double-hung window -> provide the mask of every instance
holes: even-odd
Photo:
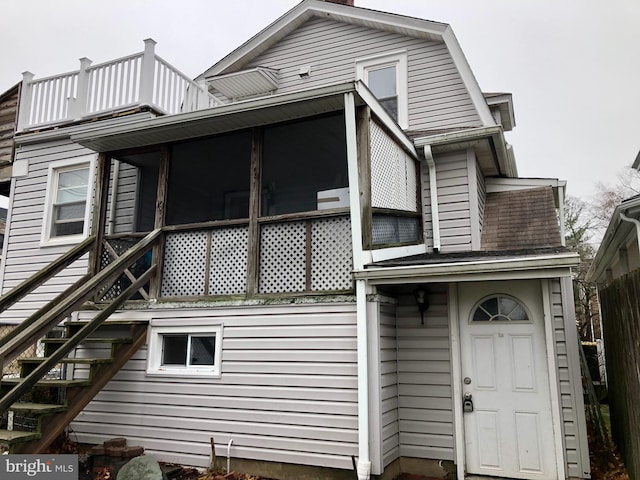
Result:
[[[151,375],[184,376],[199,376],[216,377],[220,376],[222,325],[168,325],[156,322],[152,322],[149,344],[149,349],[147,373]]]
[[[92,188],[93,162],[95,156],[85,156],[76,159],[53,163],[49,168],[49,172],[42,235],[42,243],[67,243],[74,242],[88,234],[89,220],[89,205]]]
[[[356,64],[356,72],[357,78],[365,83],[382,106],[397,123],[404,129],[408,128],[407,68],[407,56],[405,51],[357,60]]]

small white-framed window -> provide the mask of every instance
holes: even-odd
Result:
[[[408,98],[407,75],[407,53],[403,51],[356,60],[356,71],[357,79],[364,82],[391,117],[395,119],[400,127],[404,129],[408,128]]]
[[[470,322],[477,324],[488,324],[491,322],[531,323],[531,318],[523,304],[515,298],[507,295],[498,294],[487,297],[479,302],[476,306],[470,318]]]
[[[210,325],[170,325],[156,326],[152,324],[149,335],[148,350],[147,375],[177,376],[220,377],[220,367],[222,347],[222,324]]]
[[[87,236],[89,232],[90,202],[93,184],[94,155],[88,155],[58,162],[54,162],[49,166],[41,242],[45,245],[74,243]]]

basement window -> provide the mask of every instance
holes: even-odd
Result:
[[[150,335],[147,374],[154,375],[220,377],[222,325],[194,326],[188,327],[181,326],[152,326]]]
[[[49,167],[41,243],[54,245],[74,243],[88,235],[90,209],[88,208],[93,180],[93,165],[95,157],[91,155],[52,163]]]

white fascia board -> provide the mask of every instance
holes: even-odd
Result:
[[[362,81],[359,80],[355,82],[355,87],[356,91],[362,100],[366,103],[377,118],[382,122],[384,126],[403,147],[416,159],[418,159],[418,154],[413,142],[408,138],[400,127],[382,106],[376,98]]]
[[[531,278],[553,278],[571,276],[571,268],[579,264],[579,255],[575,253],[565,253],[554,255],[544,255],[526,258],[482,260],[463,262],[448,262],[436,264],[389,267],[374,267],[354,274],[356,279],[364,278],[371,284],[386,284],[472,281],[487,280],[501,280]]]
[[[621,221],[620,214],[630,209],[640,207],[640,198],[633,199],[622,203],[615,208],[606,231],[586,276],[587,282],[598,282],[602,277],[609,266],[617,254],[620,247],[625,241],[631,231],[635,231],[634,227],[630,223]],[[636,213],[635,218],[639,217]]]
[[[443,23],[352,6],[346,6],[318,0],[305,0],[286,13],[196,78],[196,81],[215,75],[222,74],[238,65],[242,65],[274,44],[307,20],[315,16],[390,31],[401,34],[437,41],[442,41],[448,25]]]
[[[459,72],[479,116],[483,126],[492,126],[496,124],[488,105],[468,62],[450,26],[449,25],[443,35],[444,41]]]
[[[107,125],[112,126],[122,126],[126,129],[139,123],[158,118],[157,116],[150,112],[141,112],[125,116],[105,119],[89,123],[85,123],[53,128],[54,129],[39,131],[16,135],[15,140],[16,146],[26,145],[51,141],[69,139],[75,134],[105,129]]]

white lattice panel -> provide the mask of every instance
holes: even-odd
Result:
[[[370,121],[371,139],[371,181],[372,207],[383,208],[417,212],[417,194],[416,163],[376,122]]]
[[[242,294],[246,293],[248,249],[248,227],[240,227],[238,228],[224,228],[212,231],[211,250],[211,263],[209,281],[209,295],[225,295]]]
[[[206,269],[207,241],[207,232],[199,231],[174,233],[166,235],[161,295],[168,297],[197,296],[204,294]]]
[[[274,225],[265,225],[261,228],[260,243],[260,258],[259,289],[260,293],[273,293],[304,292],[306,282],[306,227],[304,222],[293,222]]]
[[[333,217],[314,221],[312,226],[311,259],[311,291],[344,290],[352,288],[352,279],[353,259],[352,254],[350,221],[349,217]]]

